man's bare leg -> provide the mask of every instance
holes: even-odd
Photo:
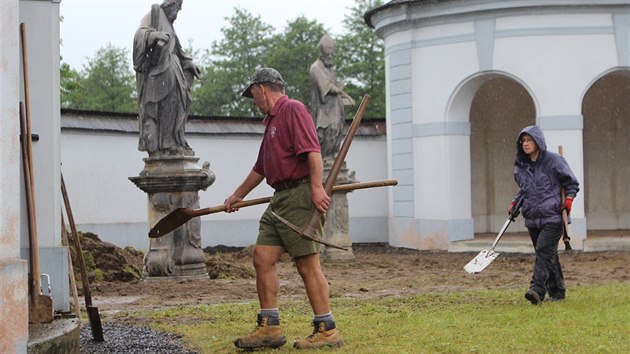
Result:
[[[321,269],[319,253],[306,256],[300,257],[295,260],[299,273],[303,280],[305,285],[307,294],[313,310],[314,315],[313,320],[314,330],[312,334],[302,340],[298,340],[294,342],[294,348],[303,349],[307,349],[318,348],[326,346],[331,347],[337,347],[342,345],[342,340],[335,324],[334,319],[330,310],[329,297],[329,288],[328,283]]]
[[[258,324],[254,332],[250,335],[238,338],[234,342],[235,346],[242,349],[251,350],[264,347],[277,348],[285,344],[286,340],[279,319],[279,315],[277,307],[277,299],[279,288],[279,279],[276,266],[278,260],[284,251],[283,247],[273,246],[264,246],[256,245],[253,254],[253,261],[256,271],[256,284],[260,306],[260,311],[258,315]]]
[[[256,286],[261,309],[277,308],[277,300],[279,289],[279,277],[277,271],[276,264],[280,257],[284,252],[283,248],[279,246],[275,246],[255,245],[253,255],[253,261],[256,272]]]
[[[308,297],[315,315],[325,314],[330,312],[329,299],[329,286],[321,267],[319,254],[313,254],[296,258],[295,261],[299,273],[304,282],[307,294]]]

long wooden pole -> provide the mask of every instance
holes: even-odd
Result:
[[[27,133],[31,136],[30,115],[30,93],[29,89],[28,68],[27,54],[26,35],[26,24],[21,22],[20,26],[21,38],[22,38],[21,45],[22,52],[23,72],[24,97],[25,105],[25,110],[27,122]]]
[[[27,153],[31,176],[31,182],[34,182],[33,169],[33,163],[32,158],[33,154],[32,149],[32,133],[30,109],[30,96],[28,68],[28,60],[26,40],[27,39],[26,32],[26,24],[21,22],[20,27],[22,42],[21,40],[22,54],[24,95],[24,109],[26,120],[25,124],[26,134],[28,138],[27,143]]]
[[[35,200],[33,187],[31,163],[29,163],[28,148],[30,137],[26,131],[26,124],[24,114],[24,105],[20,101],[19,110],[20,116],[21,140],[22,159],[25,187],[27,214],[29,234],[29,265],[30,269],[29,276],[29,292],[31,297],[31,301],[34,305],[37,301],[41,286],[41,282],[39,276],[40,272],[39,255],[35,206]]]
[[[23,72],[24,98],[24,109],[25,119],[22,137],[26,148],[26,159],[28,166],[28,171],[25,170],[25,174],[28,173],[29,186],[25,188],[30,188],[30,207],[27,206],[30,220],[29,221],[29,251],[31,271],[31,300],[35,303],[41,288],[38,238],[36,216],[36,202],[34,186],[34,179],[32,155],[32,135],[30,113],[30,101],[28,71],[28,64],[26,28],[25,22],[20,25]]]

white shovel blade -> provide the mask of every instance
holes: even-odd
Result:
[[[498,257],[499,253],[489,250],[485,249],[482,251],[464,267],[465,271],[472,274],[481,272],[483,270],[487,267]]]

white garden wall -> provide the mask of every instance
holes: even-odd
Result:
[[[62,169],[77,224],[80,230],[94,232],[102,239],[122,247],[129,246],[142,250],[148,249],[147,200],[146,194],[129,181],[128,177],[137,176],[144,166],[142,160],[147,154],[137,150],[137,121],[135,116],[111,115],[89,112],[63,111],[62,118],[61,153],[62,159]],[[242,181],[253,166],[262,136],[262,123],[258,120],[226,119],[195,119],[187,128],[187,139],[199,160],[200,165],[206,161],[210,162],[210,169],[216,174],[216,181],[205,191],[200,191],[200,207],[220,205]],[[388,208],[386,188],[358,191],[348,194],[350,214],[350,234],[353,242],[387,242],[387,222]],[[387,180],[387,155],[383,120],[364,122],[353,142],[346,160],[348,170],[355,171],[358,181]],[[258,227],[258,221],[265,205],[243,208],[235,214],[219,213],[202,217],[202,247],[218,245],[245,246],[255,243]],[[270,195],[274,192],[267,184],[262,184],[246,198],[251,199]]]

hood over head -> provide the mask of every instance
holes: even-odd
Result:
[[[544,135],[542,131],[539,126],[535,125],[531,125],[522,129],[520,133],[516,142],[516,154],[518,159],[522,160],[528,158],[524,151],[522,147],[521,140],[524,134],[530,135],[536,143],[540,151],[541,155],[547,151],[547,147]]]

